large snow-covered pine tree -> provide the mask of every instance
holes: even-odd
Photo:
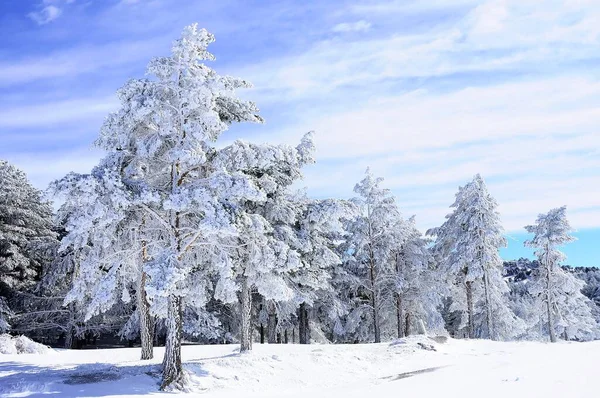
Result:
[[[126,184],[136,187],[132,199],[135,206],[144,210],[144,229],[154,232],[144,235],[149,260],[144,263],[143,270],[147,277],[145,288],[153,313],[166,319],[167,334],[165,354],[163,361],[163,380],[161,388],[182,387],[186,381],[181,362],[181,347],[184,311],[188,307],[201,309],[209,298],[210,281],[208,277],[210,261],[220,254],[219,237],[237,234],[229,204],[242,198],[254,199],[262,196],[257,187],[241,172],[215,168],[211,162],[218,151],[211,145],[234,122],[261,122],[256,106],[251,102],[238,99],[235,94],[236,89],[251,86],[243,80],[219,75],[202,62],[215,59],[206,49],[215,37],[194,24],[185,28],[181,38],[173,44],[170,56],[155,58],[149,63],[147,73],[154,79],[132,79],[117,92],[122,108],[107,117],[96,144],[109,152],[101,166],[109,173],[114,173]]]

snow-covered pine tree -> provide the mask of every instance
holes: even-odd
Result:
[[[557,333],[567,339],[574,338],[583,338],[587,335],[598,333],[597,326],[590,309],[591,303],[581,292],[584,283],[571,274],[561,269],[560,264],[566,257],[558,248],[576,239],[571,235],[572,229],[566,216],[566,206],[551,210],[545,214],[539,214],[535,224],[524,227],[528,232],[534,234],[533,238],[525,242],[525,246],[536,249],[535,253],[539,260],[539,266],[532,274],[531,281],[528,285],[528,292],[535,299],[535,303],[541,319],[545,322],[547,332],[551,342],[557,342]]]
[[[251,350],[252,343],[251,332],[252,292],[256,291],[266,300],[265,304],[269,320],[267,324],[270,343],[276,340],[277,317],[276,302],[289,301],[293,296],[293,292],[288,283],[289,274],[301,267],[300,256],[297,250],[296,238],[293,228],[297,221],[298,208],[303,203],[297,196],[290,193],[290,186],[302,176],[301,169],[305,164],[313,162],[314,147],[311,132],[304,137],[296,148],[285,145],[257,145],[239,141],[219,151],[215,158],[215,165],[224,169],[243,173],[260,194],[253,198],[229,199],[230,211],[234,216],[237,233],[233,236],[225,238],[223,247],[232,247],[216,265],[220,276],[216,287],[215,296],[225,302],[234,302],[239,293],[240,311],[240,335],[241,351]]]
[[[401,215],[393,197],[389,190],[381,187],[383,179],[374,177],[368,168],[365,178],[355,186],[354,191],[359,195],[351,200],[359,209],[360,216],[351,222],[348,240],[345,247],[346,255],[346,265],[357,277],[357,293],[366,299],[349,314],[347,323],[352,328],[356,327],[359,319],[365,316],[369,319],[372,326],[373,339],[377,343],[381,342],[381,334],[382,311],[392,303],[395,274],[395,267],[392,261],[397,243],[398,227],[401,223]],[[368,307],[370,313],[364,313]]]
[[[482,177],[478,173],[472,181],[459,189],[452,207],[454,211],[446,217],[447,221],[441,227],[430,230],[427,234],[436,236],[434,251],[442,272],[448,276],[452,298],[451,311],[459,310],[467,314],[467,334],[469,338],[480,337],[495,339],[503,339],[510,338],[522,328],[522,322],[509,310],[507,296],[509,289],[502,276],[502,264],[498,249],[506,245],[495,199],[490,195]]]
[[[8,317],[13,312],[10,308],[10,298],[14,292],[23,289],[31,288],[40,278],[45,264],[51,261],[50,255],[52,248],[56,243],[56,234],[53,230],[51,205],[43,200],[41,192],[33,187],[28,181],[25,173],[5,161],[0,160],[0,333],[8,330],[10,326]]]
[[[234,78],[221,76],[202,62],[215,59],[207,50],[207,46],[214,41],[214,37],[194,24],[185,28],[181,38],[173,44],[171,56],[154,58],[148,65],[148,72],[154,79],[133,79],[118,91],[121,109],[107,118],[101,130],[97,145],[109,152],[103,163],[110,173],[114,172],[130,186],[135,185],[137,189],[132,200],[134,205],[144,210],[145,228],[154,232],[145,236],[149,261],[145,262],[143,269],[147,276],[146,293],[153,312],[166,318],[167,335],[161,388],[182,387],[185,381],[181,360],[181,347],[184,307],[189,306],[199,308],[207,301],[210,282],[208,276],[210,260],[221,252],[218,237],[237,234],[232,222],[229,202],[244,198],[256,199],[262,195],[243,174],[215,168],[211,163],[217,151],[210,145],[234,122],[261,122],[256,106],[251,102],[240,100],[235,95],[235,89],[251,86],[247,82]]]
[[[438,308],[441,304],[443,289],[434,269],[432,255],[428,247],[430,241],[423,237],[421,232],[417,229],[414,215],[405,223],[402,242],[398,247],[395,257],[396,273],[396,301],[397,337],[400,338],[411,334],[411,325],[420,320],[424,321],[430,330],[443,330],[443,320]]]
[[[108,156],[88,175],[70,174],[50,185],[56,196],[62,196],[63,202],[57,213],[57,222],[65,226],[67,233],[61,242],[60,256],[73,257],[77,265],[73,271],[73,280],[70,292],[66,296],[65,303],[68,308],[79,306],[84,309],[86,322],[96,315],[105,314],[116,305],[129,306],[130,299],[129,290],[136,292],[136,311],[126,326],[129,330],[134,323],[139,334],[141,342],[141,360],[153,358],[153,320],[150,315],[149,303],[145,296],[145,274],[143,267],[148,260],[145,233],[144,211],[139,203],[138,192],[135,187],[126,183],[121,172],[112,162],[112,158]],[[129,337],[138,334],[130,330]]]
[[[309,344],[311,335],[310,324],[311,312],[317,322],[319,329],[323,334],[327,328],[330,336],[334,335],[335,325],[339,324],[341,317],[347,313],[348,309],[337,293],[332,283],[334,275],[338,273],[336,269],[341,267],[342,261],[337,250],[340,240],[345,234],[344,224],[356,216],[357,212],[356,206],[349,201],[329,199],[321,200],[314,200],[306,199],[305,204],[297,218],[296,228],[298,250],[301,255],[302,267],[290,274],[290,282],[294,287],[295,294],[293,307],[297,308],[299,344]]]

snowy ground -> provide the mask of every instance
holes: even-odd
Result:
[[[255,345],[252,353],[239,356],[234,345],[210,346],[187,346],[183,348],[183,357],[191,376],[193,392],[183,396],[222,397],[362,397],[368,396],[385,397],[415,396],[424,397],[590,397],[596,395],[599,387],[600,342],[547,344],[526,342],[510,343],[451,340],[444,344],[437,344],[423,337],[416,337],[393,343],[370,345]],[[58,350],[43,354],[0,355],[0,397],[101,397],[150,395],[155,397],[164,395],[157,392],[160,360],[163,350],[155,349],[156,359],[150,364],[138,361],[139,349],[116,349],[73,351]],[[424,350],[418,343],[434,346],[437,351]]]

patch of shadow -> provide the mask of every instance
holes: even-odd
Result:
[[[445,367],[446,366],[438,366],[440,367],[435,367],[422,369],[414,371],[402,373],[394,376],[389,376],[382,378],[385,379],[389,379],[389,381],[395,381],[411,377],[422,374],[434,372],[435,371]]]
[[[437,351],[437,350],[434,346],[430,344],[426,344],[421,342],[418,342],[417,344],[419,348],[429,351]]]
[[[64,384],[73,385],[89,384],[94,383],[109,381],[115,381],[121,379],[121,375],[114,373],[90,373],[88,374],[77,374],[71,375],[63,381]]]

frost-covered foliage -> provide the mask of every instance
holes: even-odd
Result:
[[[396,284],[397,316],[398,338],[411,334],[411,330],[418,330],[417,323],[420,319],[425,322],[429,330],[439,333],[444,332],[444,322],[439,310],[442,303],[443,294],[445,289],[439,278],[438,271],[435,267],[432,255],[428,247],[429,240],[424,238],[416,226],[415,217],[411,217],[405,224],[406,231],[405,237],[398,250],[396,260],[397,279]]]
[[[585,283],[581,293],[589,299],[595,304],[592,308],[592,314],[600,329],[600,269],[591,267],[578,267],[574,269],[569,267],[568,269],[572,271],[574,275]]]
[[[359,208],[359,215],[348,228],[349,235],[344,250],[346,266],[355,277],[353,286],[348,286],[353,290],[354,307],[346,320],[346,332],[353,334],[360,342],[372,339],[376,342],[380,342],[382,337],[382,329],[388,330],[387,334],[393,335],[393,328],[381,323],[390,322],[394,319],[389,312],[393,310],[393,293],[395,289],[396,271],[394,261],[397,250],[405,237],[404,223],[394,198],[389,190],[381,187],[383,179],[374,177],[368,169],[365,178],[355,186],[354,191],[359,195],[351,200]]]
[[[149,63],[147,73],[154,79],[132,79],[117,92],[122,108],[107,117],[96,144],[109,153],[91,177],[72,177],[76,186],[81,183],[84,189],[102,189],[107,186],[109,192],[99,199],[114,201],[116,206],[107,214],[91,223],[88,217],[70,231],[75,231],[70,241],[80,244],[89,239],[88,230],[100,227],[103,223],[119,235],[142,234],[136,239],[122,238],[123,252],[111,250],[91,257],[100,258],[105,266],[81,268],[82,279],[104,283],[105,298],[94,293],[90,306],[92,313],[106,309],[117,297],[120,274],[136,267],[122,266],[124,262],[138,263],[145,257],[140,274],[146,277],[143,286],[153,314],[166,318],[167,346],[164,359],[163,388],[183,381],[180,351],[184,314],[190,309],[200,311],[209,298],[211,264],[228,257],[222,245],[226,237],[235,237],[241,231],[259,235],[268,229],[259,217],[239,217],[238,207],[246,201],[265,201],[265,196],[255,180],[233,163],[240,161],[245,166],[244,159],[229,157],[225,163],[213,143],[234,122],[262,122],[254,103],[236,98],[235,89],[251,87],[245,80],[219,75],[202,62],[215,59],[206,49],[215,38],[205,30],[191,24],[183,30],[182,37],[173,44],[170,56],[155,58]],[[301,158],[296,151],[282,151],[264,157],[268,161],[282,161],[277,156]],[[74,288],[73,296],[82,297],[89,289]],[[146,255],[140,255],[143,245],[127,245],[131,241],[145,242]],[[248,151],[246,160],[255,161],[251,148],[241,148]]]
[[[9,329],[10,297],[14,291],[31,288],[40,277],[44,266],[50,259],[49,253],[56,241],[56,235],[52,228],[52,211],[50,205],[42,199],[41,192],[31,186],[24,173],[6,161],[0,160],[0,333]]]
[[[498,249],[506,245],[497,209],[498,204],[488,191],[484,181],[480,175],[476,175],[472,182],[460,187],[453,205],[454,211],[446,217],[446,222],[440,227],[429,231],[430,235],[436,236],[434,252],[442,274],[446,275],[452,303],[448,310],[452,312],[458,311],[464,314],[459,329],[466,325],[468,337],[480,337],[496,339],[506,339],[517,335],[524,326],[509,308],[507,298],[509,289],[503,278],[503,266]]]
[[[71,271],[75,276],[72,287],[65,300],[67,304],[75,301],[86,302],[86,320],[97,314],[103,313],[112,308],[117,301],[121,300],[127,287],[123,280],[131,270],[131,263],[134,259],[136,239],[125,235],[137,232],[127,218],[129,209],[132,205],[133,199],[124,186],[119,175],[113,170],[97,167],[88,175],[69,174],[61,180],[54,183],[52,187],[57,194],[61,194],[64,201],[57,214],[57,221],[64,225],[67,233],[61,241],[60,253],[66,260],[77,263]]]
[[[234,234],[224,237],[221,241],[221,246],[228,249],[223,250],[219,259],[213,263],[219,276],[215,291],[215,298],[227,303],[237,302],[239,292],[240,301],[240,338],[243,350],[251,349],[251,293],[256,292],[268,301],[281,302],[291,302],[296,295],[289,283],[289,275],[299,270],[302,266],[297,238],[294,227],[298,221],[299,210],[303,205],[303,199],[290,191],[290,186],[302,176],[301,169],[305,164],[314,162],[312,155],[314,149],[311,132],[305,136],[296,148],[285,145],[257,145],[239,141],[217,152],[214,161],[214,166],[231,173],[240,173],[245,177],[248,184],[255,188],[255,195],[229,199],[229,210],[233,217]]]
[[[539,322],[543,324],[542,328],[553,343],[557,340],[557,335],[561,335],[566,339],[575,338],[582,339],[598,337],[598,326],[591,313],[592,302],[581,293],[584,283],[562,269],[559,264],[567,258],[558,248],[576,239],[570,235],[572,229],[566,216],[566,207],[561,207],[539,215],[534,225],[530,225],[525,227],[528,232],[534,235],[532,239],[525,242],[525,246],[537,249],[535,253],[539,260],[540,266],[533,272],[530,284],[528,284],[528,292],[534,299],[535,310],[539,315]]]
[[[328,339],[335,341],[339,335],[343,335],[342,317],[346,315],[350,309],[343,297],[341,297],[336,287],[345,271],[342,266],[342,260],[339,254],[339,247],[346,234],[345,227],[349,221],[354,219],[357,214],[357,207],[349,201],[328,199],[322,200],[311,200],[305,199],[295,227],[297,238],[295,243],[301,256],[302,267],[290,274],[290,282],[294,286],[295,294],[293,309],[298,309],[299,332],[300,342],[308,344],[310,340],[311,333],[316,336],[326,334]]]
[[[583,294],[592,301],[596,304],[596,306],[600,307],[600,269],[593,267],[577,267],[573,269],[569,267],[567,270],[572,270],[573,274],[578,278],[585,282],[585,286],[582,290],[582,294]]]

